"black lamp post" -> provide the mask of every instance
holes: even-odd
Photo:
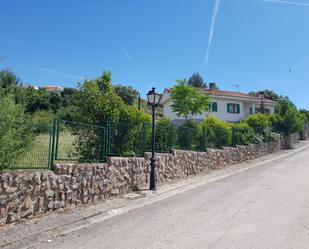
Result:
[[[148,103],[152,108],[152,155],[150,161],[150,168],[151,166],[150,175],[150,190],[156,190],[156,183],[155,166],[156,168],[155,161],[156,163],[155,156],[155,107],[157,107],[159,105],[161,97],[161,95],[155,92],[155,88],[152,88],[152,90],[148,92],[147,96],[148,102]]]

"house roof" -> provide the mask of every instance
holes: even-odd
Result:
[[[202,93],[207,93],[211,95],[226,97],[240,98],[242,99],[256,101],[260,101],[262,100],[266,102],[267,103],[275,103],[275,101],[265,98],[258,97],[249,95],[249,94],[238,92],[228,91],[218,90],[212,89],[198,88],[198,91]],[[164,90],[170,93],[171,91],[171,89],[166,89]]]
[[[63,91],[63,87],[57,86],[41,86],[43,87],[39,87],[39,89],[44,90],[48,92],[59,92]]]

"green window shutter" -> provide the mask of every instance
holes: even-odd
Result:
[[[218,107],[217,106],[217,102],[213,102],[212,105],[212,110],[213,112],[217,112]]]
[[[230,113],[230,104],[227,104],[227,112]]]
[[[239,115],[240,111],[240,106],[241,105],[237,104],[237,112]]]

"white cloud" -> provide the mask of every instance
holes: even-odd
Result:
[[[259,0],[262,2],[276,3],[280,4],[295,5],[309,7],[309,3],[299,2],[292,1],[278,0]]]
[[[84,78],[84,77],[76,75],[73,75],[65,73],[60,72],[52,69],[46,68],[34,68],[35,70],[43,72],[54,75],[60,76],[66,78],[72,79],[83,80]]]
[[[133,58],[132,58],[124,47],[121,47],[121,49],[124,54],[129,62],[132,62],[133,60]]]
[[[210,52],[210,50],[212,43],[214,33],[215,29],[217,16],[219,9],[221,0],[215,0],[215,3],[213,11],[211,23],[210,30],[208,38],[208,45],[204,61],[205,61],[206,65],[208,62]]]
[[[303,62],[308,58],[304,56],[304,57],[301,58],[293,65],[294,66],[290,68],[290,70],[294,70],[298,68],[302,63],[303,65]]]

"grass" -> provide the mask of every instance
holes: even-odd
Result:
[[[19,158],[16,161],[12,166],[11,168],[43,168],[48,168],[49,157],[50,135],[49,133],[38,133],[40,134],[36,135],[34,140],[28,150]]]
[[[58,160],[78,160],[78,153],[76,149],[76,146],[74,145],[76,140],[76,136],[71,134],[73,133],[69,130],[65,129],[65,130],[59,132],[58,144],[58,148],[56,158]]]
[[[46,133],[40,133],[36,135],[34,140],[31,144],[26,152],[19,158],[13,164],[10,168],[13,169],[41,169],[48,168],[49,164],[49,152],[51,148],[51,134],[44,132]],[[58,152],[58,158],[67,160],[71,159],[72,161],[78,159],[76,155],[77,155],[76,150],[74,145],[75,137],[70,131],[64,130],[59,133]],[[76,158],[73,158],[72,155],[75,155]]]

